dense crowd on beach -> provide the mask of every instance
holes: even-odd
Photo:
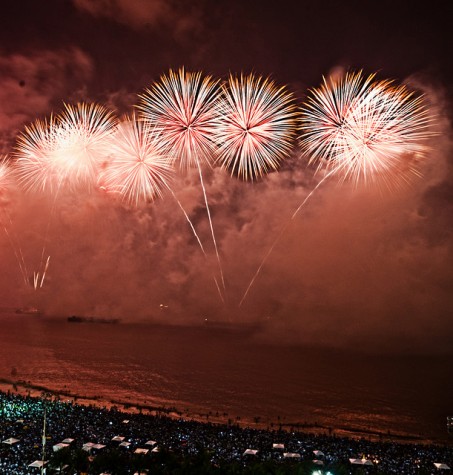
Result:
[[[453,467],[453,446],[375,442],[364,440],[277,430],[273,431],[191,421],[160,416],[124,413],[115,408],[102,408],[61,401],[56,398],[37,398],[10,393],[0,393],[0,474],[5,475],[20,475],[40,472],[40,468],[29,467],[34,461],[42,461],[44,419],[45,413],[45,454],[47,473],[52,473],[52,468],[60,470],[67,465],[67,473],[134,473],[159,462],[160,469],[171,459],[175,470],[149,470],[155,473],[197,473],[197,470],[181,469],[181,464],[203,459],[205,473],[231,473],[225,467],[235,467],[235,473],[260,473],[256,466],[279,467],[279,473],[319,473],[336,475],[342,473],[418,474],[452,473],[435,463]],[[122,470],[108,469],[115,457]],[[79,453],[81,467],[77,467],[73,455]],[[68,457],[66,461],[62,456],[63,452]],[[206,466],[213,468],[206,472]]]

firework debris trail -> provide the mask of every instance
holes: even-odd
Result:
[[[96,181],[99,161],[108,139],[116,123],[115,116],[103,106],[93,103],[79,103],[75,106],[64,104],[64,111],[54,118],[53,114],[49,120],[37,120],[29,126],[19,135],[15,151],[19,182],[27,191],[44,191],[55,192],[43,240],[43,245],[38,270],[33,272],[33,284],[35,291],[43,286],[49,265],[50,256],[45,259],[48,240],[52,221],[55,214],[57,199],[63,183],[73,189],[82,186],[92,186]]]
[[[275,247],[280,240],[290,224],[315,192],[329,176],[331,176],[337,170],[332,169],[329,173],[324,176],[305,198],[294,212],[290,218],[282,228],[273,242],[269,249],[265,255],[256,271],[251,280],[243,296],[239,303],[239,307],[241,307],[253,285],[258,276],[267,260],[273,251]]]
[[[119,123],[111,141],[104,165],[100,174],[99,181],[103,189],[119,193],[125,202],[134,207],[138,206],[140,202],[152,201],[158,197],[163,198],[163,188],[169,190],[185,217],[196,239],[205,258],[207,257],[204,248],[193,224],[184,208],[171,187],[170,183],[174,170],[172,161],[159,141],[159,136],[156,132],[155,127],[133,114],[124,116]],[[218,284],[215,276],[213,276],[216,287],[219,292]],[[223,302],[223,297],[220,292],[220,297]]]
[[[30,285],[29,284],[28,279],[28,271],[22,250],[18,241],[17,237],[11,235],[6,226],[4,222],[2,217],[0,215],[0,221],[4,231],[7,237],[16,259],[19,267],[20,272],[26,286]],[[8,215],[9,221],[12,228],[12,222],[10,216]],[[6,213],[7,212],[3,210]]]
[[[0,209],[0,224],[4,231],[14,255],[18,264],[21,275],[24,281],[25,285],[29,285],[28,280],[28,271],[23,252],[18,238],[15,234],[11,216],[6,208],[2,206]],[[7,190],[10,184],[10,177],[11,169],[7,163],[7,156],[0,157],[0,192]],[[6,223],[8,220],[11,231],[8,231]]]

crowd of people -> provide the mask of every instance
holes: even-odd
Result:
[[[448,470],[435,465],[440,463],[453,467],[453,447],[448,445],[405,444],[393,442],[372,442],[368,440],[309,434],[277,430],[273,431],[250,428],[241,428],[233,424],[213,424],[138,413],[134,414],[122,412],[115,408],[102,408],[61,401],[57,398],[47,397],[37,398],[10,393],[0,393],[0,473],[4,475],[18,475],[38,473],[40,469],[29,467],[31,463],[44,459],[49,470],[53,466],[60,448],[87,453],[89,464],[104,453],[119,451],[123,461],[133,457],[150,458],[162,456],[159,452],[171,453],[183,460],[194,458],[202,452],[213,468],[232,464],[245,467],[252,463],[298,464],[308,464],[320,473],[338,475],[334,468],[343,467],[341,473],[356,473],[357,469],[365,473],[398,474],[429,474]],[[88,469],[88,473],[102,473]]]

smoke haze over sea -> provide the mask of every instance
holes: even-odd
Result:
[[[295,346],[278,346],[247,335],[218,332],[204,328],[190,328],[120,323],[116,325],[73,323],[30,316],[3,313],[0,317],[2,344],[0,348],[0,378],[21,380],[57,391],[62,390],[83,396],[156,406],[174,407],[195,417],[212,411],[212,418],[217,411],[224,420],[253,424],[257,417],[263,426],[307,424],[333,428],[337,434],[385,433],[442,440],[446,439],[446,416],[450,414],[453,389],[450,374],[452,358],[391,355],[384,356],[357,354],[352,347],[349,351]]]

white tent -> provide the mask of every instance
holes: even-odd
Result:
[[[63,443],[59,443],[55,445],[53,445],[53,451],[56,452],[59,450],[60,450],[66,447],[69,447],[69,444]]]
[[[273,443],[272,448],[275,449],[283,449],[285,448],[284,444],[278,443]]]
[[[325,455],[322,451],[318,450],[313,450],[313,454],[317,457],[321,457]]]
[[[71,438],[65,438],[62,442],[62,443],[66,444],[70,444],[76,439]]]
[[[134,452],[134,453],[139,454],[147,454],[149,451],[149,449],[139,448],[137,448]]]
[[[130,421],[126,419],[121,422],[124,424],[128,424]]]
[[[105,445],[101,444],[97,443],[99,444],[95,444],[91,447],[94,449],[95,449],[99,450],[102,449],[106,447]]]
[[[93,447],[95,444],[91,442],[90,442],[83,444],[82,449],[83,450],[88,451],[86,452],[90,452]]]
[[[37,460],[32,463],[28,465],[29,467],[40,468],[49,462],[47,461]]]
[[[300,454],[296,453],[285,452],[284,454],[283,452],[283,457],[286,458],[299,458],[301,457]]]
[[[434,463],[435,467],[439,470],[450,470],[450,468],[447,464],[443,463]]]
[[[350,458],[349,460],[351,464],[362,465],[373,465],[373,464],[370,460],[364,459],[358,459]]]
[[[318,460],[316,459],[312,461],[313,463],[313,464],[321,466],[325,464],[324,463],[322,460]]]
[[[55,471],[59,472],[62,471],[66,472],[67,468],[68,470],[69,465],[65,464],[67,465],[63,465],[61,468],[61,469],[60,471],[60,467],[55,468]]]
[[[243,454],[244,455],[256,455],[258,451],[259,450],[252,449],[246,449]]]
[[[121,442],[126,438],[122,436],[116,436],[114,437],[110,440],[117,442]]]
[[[119,446],[124,447],[128,447],[132,444],[130,442],[124,441],[120,443]]]
[[[7,439],[1,442],[5,444],[12,445],[17,443],[21,440],[15,438],[11,438],[13,437]]]
[[[160,451],[159,446],[158,448],[157,446],[153,448],[152,451],[152,452],[156,453]]]
[[[152,446],[157,444],[157,442],[153,440],[150,440],[146,442],[145,445],[150,445]]]

